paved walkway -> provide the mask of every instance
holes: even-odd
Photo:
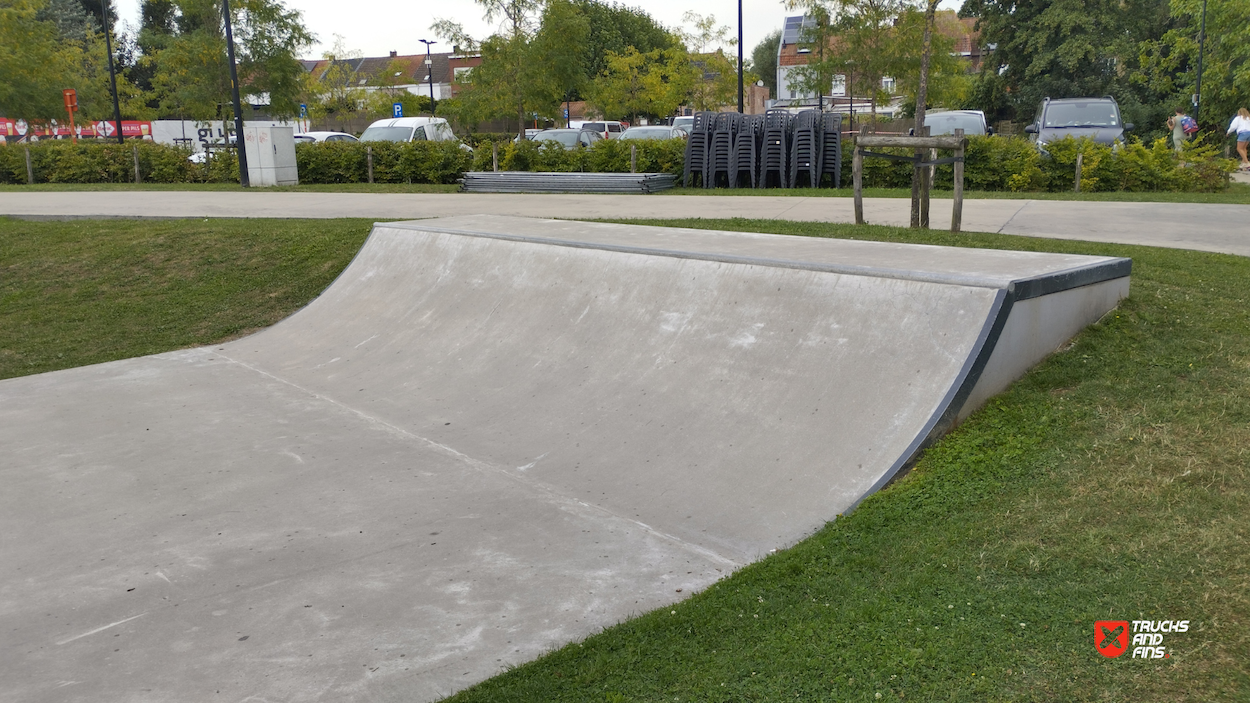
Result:
[[[411,219],[469,214],[497,214],[570,219],[609,218],[748,218],[838,222],[853,222],[853,203],[850,198],[775,196],[678,196],[491,194],[387,194],[252,192],[244,193],[173,191],[165,192],[76,192],[0,193],[0,215],[35,217],[227,217]],[[986,200],[966,200],[962,228],[973,231],[1179,248],[1250,256],[1250,205],[1054,201],[1044,200]],[[865,217],[873,224],[905,225],[909,217],[908,199],[870,199],[865,202]],[[934,200],[931,221],[939,227],[949,222],[951,200]]]

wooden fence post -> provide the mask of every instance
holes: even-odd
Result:
[[[498,143],[493,141],[492,142],[492,168],[494,172],[498,172]]]
[[[933,170],[929,167],[924,167],[920,169],[920,208],[919,227],[923,229],[929,229],[930,223],[930,197],[931,181],[930,176]],[[924,126],[920,131],[920,136],[924,137],[928,137],[930,133],[930,127]],[[932,153],[936,154],[936,150],[933,148]],[[918,150],[918,154],[925,153]]]
[[[27,172],[28,182],[29,186],[34,184],[34,179],[31,154],[30,153],[29,147],[25,147],[25,163]]]
[[[952,211],[951,232],[956,235],[960,232],[962,216],[964,169],[965,146],[964,129],[955,129],[955,136],[960,139],[960,143],[955,152],[955,160],[953,164],[953,192]]]
[[[855,218],[856,224],[864,224],[862,189],[863,173],[863,158],[858,138],[853,136],[853,181]],[[866,136],[868,127],[862,124],[859,131],[859,136]]]
[[[631,144],[630,173],[637,173],[637,149],[636,144]]]
[[[1075,181],[1074,192],[1079,193],[1081,188],[1081,180],[1082,168],[1083,152],[1078,152],[1075,167]]]
[[[372,150],[371,146],[366,146],[367,164],[367,171],[368,183],[373,184],[374,182],[374,174]]]
[[[142,183],[138,151],[136,144],[132,149],[134,172],[134,182],[138,184]]]

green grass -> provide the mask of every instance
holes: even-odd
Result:
[[[0,185],[0,193],[25,192],[124,191],[146,192],[151,191],[180,191],[205,192],[228,191],[261,193],[270,192],[304,192],[385,193],[458,193],[459,185],[425,184],[361,183],[327,184],[303,184],[296,186],[281,186],[245,189],[235,183],[191,183],[187,184],[167,183],[99,183],[87,184],[57,183],[52,184],[18,185]]]
[[[658,224],[969,246],[1132,256],[1133,296],[928,451],[912,472],[799,545],[748,567],[671,608],[643,615],[464,691],[454,701],[752,701],[819,700],[1250,701],[1250,323],[1245,281],[1250,279],[1250,259],[1184,251],[976,234],[810,223],[693,220]],[[31,222],[0,220],[0,376],[14,376],[216,341],[274,322],[305,304],[347,263],[369,228],[365,221],[171,221]],[[1190,619],[1191,632],[1165,638],[1173,658],[1161,660],[1104,659],[1094,651],[1094,620]]]
[[[242,335],[279,321],[320,293],[344,267],[367,236],[372,222],[360,220],[78,220],[67,222],[34,222],[0,218],[0,379],[205,344]]]
[[[1250,183],[1232,183],[1226,191],[1217,193],[1151,192],[1101,192],[1085,193],[1061,192],[965,191],[965,199],[1003,199],[1124,202],[1211,203],[1224,204],[1250,204]],[[854,197],[848,178],[841,189],[822,188],[770,189],[726,189],[678,188],[664,192],[679,195],[730,195],[808,197]],[[864,188],[864,198],[910,198],[910,190],[902,188]],[[951,199],[952,191],[934,190],[931,197],[937,199]]]

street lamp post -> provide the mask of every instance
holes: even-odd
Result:
[[[745,115],[744,102],[743,77],[744,56],[743,51],[743,4],[742,0],[738,0],[738,103],[738,112]]]
[[[847,60],[846,64],[848,71],[846,91],[848,98],[850,111],[849,114],[850,131],[854,134],[854,109],[853,86],[853,72],[855,60]]]
[[[438,42],[434,41],[422,39],[418,40],[427,46],[427,62],[426,60],[427,73],[430,95],[430,102],[431,116],[435,115],[435,105],[433,81],[433,68],[432,61],[431,46]]]
[[[232,98],[234,113],[236,145],[236,151],[240,177],[240,185],[244,188],[250,187],[250,181],[243,129],[243,121],[240,94],[232,33],[231,14],[229,0],[223,0],[223,16],[232,91]]]
[[[121,118],[116,83],[113,57],[111,48],[110,25],[108,10],[108,0],[101,0],[104,24],[104,32],[106,40],[106,50],[108,58],[108,62],[116,131],[119,144],[123,142],[123,136]]]
[[[1199,122],[1201,95],[1201,82],[1203,70],[1203,61],[1205,34],[1205,21],[1206,17],[1207,1],[1203,0],[1201,21],[1200,23],[1199,50],[1197,68],[1196,90],[1193,102],[1194,106],[1194,118],[1195,122]]]

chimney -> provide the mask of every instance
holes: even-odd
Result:
[[[389,52],[389,57],[393,58],[397,57],[397,51],[393,50]]]

